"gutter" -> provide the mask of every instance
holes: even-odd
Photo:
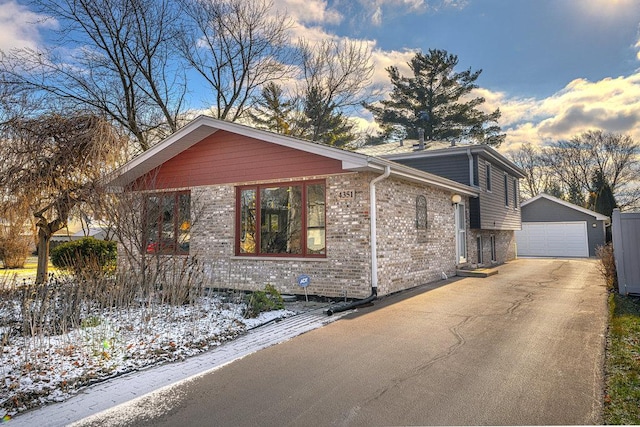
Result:
[[[391,170],[390,166],[385,166],[385,171],[383,175],[377,177],[371,181],[369,185],[370,189],[370,234],[371,256],[371,280],[372,294],[374,290],[377,295],[378,277],[377,252],[377,220],[376,197],[375,185],[379,182],[389,177]]]
[[[466,151],[469,161],[469,171],[470,177],[469,175],[470,180],[469,181],[471,186],[475,186],[474,177],[473,158],[470,147],[469,148],[468,146]]]
[[[377,251],[377,220],[376,197],[376,184],[381,181],[389,177],[391,173],[391,165],[385,165],[385,170],[383,174],[375,178],[369,183],[370,197],[370,235],[371,257],[371,292],[370,296],[362,300],[357,300],[345,305],[340,305],[335,307],[331,307],[326,311],[329,316],[336,312],[340,312],[369,303],[377,298],[378,276]]]

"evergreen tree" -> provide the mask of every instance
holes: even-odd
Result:
[[[551,182],[545,187],[544,192],[550,195],[560,199],[564,199],[564,195],[562,190],[558,183],[554,181],[552,182]]]
[[[260,98],[256,102],[248,113],[249,117],[257,128],[269,130],[278,133],[287,135],[291,133],[291,114],[295,104],[290,100],[285,100],[282,88],[274,82],[269,82],[262,90]]]
[[[319,87],[315,86],[309,88],[303,101],[303,115],[298,126],[301,132],[301,136],[310,140],[320,142],[334,146],[343,147],[354,141],[356,137],[353,131],[354,126],[347,117],[337,110],[337,106],[327,99],[326,91]]]
[[[389,100],[383,100],[376,104],[365,105],[374,115],[375,120],[382,126],[396,124],[404,126],[409,138],[417,138],[419,128],[424,129],[424,139],[455,141],[465,140],[497,146],[503,142],[505,137],[497,123],[500,113],[498,109],[488,115],[477,108],[486,101],[481,96],[470,99],[465,98],[473,89],[479,87],[475,83],[482,70],[455,72],[454,68],[458,65],[458,57],[443,50],[429,50],[427,55],[418,51],[408,64],[413,73],[412,77],[402,76],[395,65],[387,68],[393,87]]]
[[[599,171],[594,173],[592,181],[592,188],[589,194],[589,198],[588,205],[589,209],[607,216],[611,217],[613,211],[617,206],[617,204],[611,188],[603,174]]]
[[[582,191],[582,186],[577,182],[571,182],[568,186],[567,195],[566,200],[571,203],[583,207],[586,205],[584,195]]]

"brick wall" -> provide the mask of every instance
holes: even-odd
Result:
[[[489,266],[497,264],[501,264],[505,262],[516,258],[516,249],[515,232],[510,230],[476,230],[470,230],[467,241],[468,249],[468,264],[474,266],[478,265],[485,266]],[[491,235],[495,238],[496,261],[492,263],[491,256]],[[478,253],[478,244],[477,240],[479,236],[481,237],[482,263],[479,264]]]
[[[234,255],[235,201],[235,186],[247,183],[201,187],[192,190],[192,205],[202,204],[201,215],[192,226],[191,253],[202,261],[213,286],[252,290],[262,289],[267,284],[272,284],[283,294],[303,294],[305,290],[297,285],[297,277],[302,274],[308,275],[312,281],[306,291],[310,294],[329,296],[347,296],[351,298],[368,297],[370,290],[368,180],[360,174],[351,173],[326,177],[326,196],[327,200],[326,221],[327,227],[326,234],[327,257],[322,259],[314,258],[288,258],[238,257]],[[309,179],[317,179],[325,177],[309,177]]]
[[[393,179],[388,179],[377,184],[378,219],[379,293],[386,294],[409,288],[440,279],[443,273],[451,277],[455,272],[456,249],[455,244],[455,219],[450,192]],[[427,229],[416,228],[416,198],[421,195],[425,196],[427,201]]]
[[[296,279],[301,273],[311,277],[311,283],[307,290],[309,294],[337,297],[363,298],[369,295],[371,283],[369,236],[369,182],[377,175],[361,173],[350,173],[326,177],[326,195],[327,199],[326,232],[327,257],[322,259],[234,257],[235,185],[221,185],[192,188],[192,201],[194,216],[191,240],[191,254],[203,262],[212,286],[252,290],[261,289],[268,283],[277,287],[282,293],[303,294],[304,290],[298,286]],[[450,276],[455,270],[454,214],[449,192],[389,178],[377,184],[378,218],[379,294],[383,295],[439,279],[443,271]],[[416,230],[416,198],[419,194],[427,197],[428,225],[426,230]],[[308,177],[315,180],[323,177]]]

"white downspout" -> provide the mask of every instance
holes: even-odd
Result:
[[[474,177],[474,168],[473,157],[471,154],[470,148],[467,148],[467,154],[469,161],[470,186],[475,186]]]
[[[371,283],[372,291],[377,293],[378,279],[377,250],[377,239],[376,235],[377,227],[377,220],[376,197],[375,185],[379,182],[389,177],[391,170],[390,166],[387,165],[383,174],[373,179],[370,183],[370,233],[371,255]]]

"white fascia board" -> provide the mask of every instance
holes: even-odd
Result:
[[[236,134],[330,158],[342,161],[348,170],[367,167],[367,156],[318,143],[298,139],[254,128],[236,123],[228,122],[205,116],[199,116],[188,124],[135,158],[111,174],[105,180],[109,186],[115,189],[126,185],[154,169],[178,154],[218,131],[223,130]]]
[[[125,186],[164,163],[181,152],[187,149],[203,139],[215,133],[218,129],[204,124],[200,116],[162,141],[153,146],[148,150],[135,157],[131,160],[108,176],[105,180],[108,186],[114,190]]]
[[[349,171],[360,171],[383,172],[386,166],[391,166],[392,175],[416,182],[428,184],[469,196],[477,197],[479,192],[475,189],[448,179],[383,159],[341,149],[314,142],[307,141],[266,131],[235,123],[223,121],[206,116],[200,116],[150,149],[135,158],[116,171],[106,180],[113,190],[123,187],[157,167],[168,160],[219,130],[224,130],[232,133],[334,159],[342,162],[342,169]]]

